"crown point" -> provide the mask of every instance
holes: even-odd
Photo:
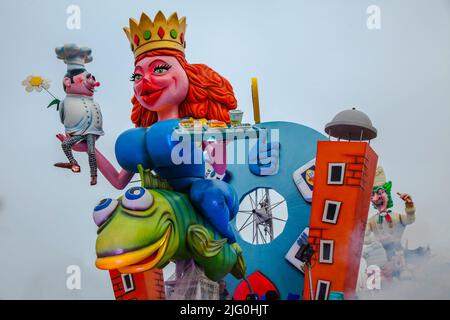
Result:
[[[134,28],[138,28],[138,23],[135,19],[131,18],[129,20],[130,28],[131,32]]]
[[[124,27],[123,29],[128,39],[130,40],[130,29],[128,27]]]
[[[154,24],[156,25],[158,24],[167,23],[166,17],[165,16],[162,11],[159,10],[156,15],[154,19]]]
[[[169,17],[168,22],[168,24],[179,24],[179,21],[178,16],[176,12],[175,12]]]
[[[151,26],[152,26],[152,24],[151,20],[146,13],[143,12],[141,15],[139,24],[142,25],[147,24]]]
[[[159,27],[158,31],[158,35],[160,38],[161,39],[164,37],[165,33],[164,29],[161,27]]]

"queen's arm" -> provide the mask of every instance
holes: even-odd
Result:
[[[117,171],[114,167],[103,154],[96,149],[96,153],[97,163],[99,169],[102,174],[111,184],[114,188],[121,190],[125,188],[128,185],[135,173],[128,171],[124,169]]]

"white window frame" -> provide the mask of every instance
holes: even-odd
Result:
[[[132,291],[135,290],[134,284],[134,280],[132,275],[130,274],[121,274],[121,277],[124,290],[124,293],[127,293]],[[127,287],[127,283],[125,279],[127,277],[131,278],[130,279],[131,287]]]
[[[320,290],[319,291],[320,287],[321,284],[325,284],[327,287],[325,295],[325,299],[323,300],[328,300],[329,294],[331,283],[330,281],[320,280],[318,280],[317,283],[315,296],[315,300],[318,300],[318,298]]]
[[[340,210],[342,202],[338,201],[329,200],[325,200],[324,211],[323,210],[322,222],[334,224],[336,224],[340,213]],[[336,211],[334,219],[332,220],[327,219],[327,213],[329,204],[333,204],[336,205]]]
[[[334,245],[334,241],[332,240],[320,240],[320,244],[319,261],[321,263],[333,264]],[[330,258],[328,259],[324,259],[323,254],[323,246],[326,244],[330,245]]]
[[[343,185],[344,183],[345,173],[346,163],[329,163],[328,166],[328,174],[327,179],[328,185]],[[334,166],[340,166],[342,170],[340,171],[342,172],[341,179],[340,181],[331,181],[331,179],[332,167],[336,167]]]

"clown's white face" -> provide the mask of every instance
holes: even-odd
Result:
[[[377,191],[373,192],[372,193],[371,197],[371,201],[376,207],[378,212],[385,212],[387,209],[389,199],[387,194],[385,190],[383,189],[378,189]]]

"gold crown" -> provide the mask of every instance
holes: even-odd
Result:
[[[184,52],[186,44],[184,37],[186,28],[186,18],[184,17],[178,19],[177,13],[173,13],[168,20],[161,11],[158,11],[153,21],[144,13],[142,13],[139,23],[131,17],[129,21],[130,27],[125,27],[124,30],[131,44],[131,48],[136,58],[143,53],[157,49],[172,49]]]

